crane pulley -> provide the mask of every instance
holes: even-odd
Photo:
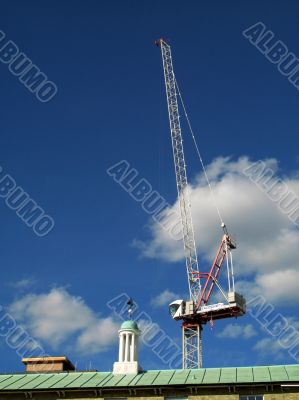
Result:
[[[184,250],[188,281],[190,299],[188,301],[182,300],[176,300],[170,304],[170,313],[174,319],[183,321],[182,327],[183,331],[183,368],[202,368],[202,341],[201,337],[202,325],[209,321],[243,315],[246,308],[245,298],[234,291],[234,276],[231,251],[237,247],[229,235],[223,222],[213,194],[212,194],[224,233],[214,261],[209,272],[201,272],[199,269],[190,202],[182,135],[178,102],[179,95],[191,134],[210,189],[212,190],[195,138],[175,77],[170,46],[165,39],[158,39],[155,44],[161,48],[169,120],[176,180],[182,227]],[[227,264],[228,293],[222,288],[218,278],[223,263],[226,258]],[[209,304],[215,285],[224,296],[224,303]]]

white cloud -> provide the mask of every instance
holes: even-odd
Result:
[[[9,311],[16,320],[23,325],[33,337],[43,343],[48,344],[55,349],[72,339],[75,340],[75,344],[76,350],[86,353],[94,353],[106,350],[106,348],[117,340],[117,330],[120,325],[111,318],[100,318],[87,306],[82,298],[70,295],[64,288],[54,288],[49,293],[43,294],[29,294],[14,302],[9,306]]]
[[[18,281],[14,282],[9,282],[8,285],[18,290],[23,290],[27,289],[35,284],[36,280],[34,278],[30,277],[31,278],[24,278]]]
[[[267,301],[270,303],[282,305],[294,305],[299,302],[299,289],[298,285],[299,279],[299,271],[295,269],[288,269],[280,271],[273,271],[273,273],[257,274],[253,280],[242,280],[238,281],[236,287],[239,292],[246,294],[247,300],[255,298],[256,296],[263,295]]]
[[[287,303],[294,301],[299,302],[299,271],[294,269],[288,269],[286,270],[273,272],[273,274],[267,274],[258,276],[256,282],[261,291],[268,300],[274,303],[282,302]]]
[[[252,283],[246,285],[249,292],[262,293],[270,300],[277,303],[293,301],[299,301],[298,279],[299,275],[298,249],[299,245],[299,229],[278,208],[277,204],[269,199],[242,171],[253,163],[246,157],[239,158],[236,162],[226,158],[220,157],[213,161],[207,168],[221,213],[230,233],[237,241],[238,249],[234,251],[235,271],[236,279],[241,281],[239,285],[244,287],[249,277],[253,278]],[[202,175],[199,175],[190,187],[190,193],[195,233],[202,269],[207,270],[213,259],[220,242],[222,234],[217,214],[211,198],[211,194]],[[151,239],[138,245],[144,257],[156,258],[169,262],[183,260],[184,256],[182,242],[173,240],[160,224],[150,222]],[[284,181],[292,191],[299,194],[299,174],[295,171],[288,177],[284,177]],[[266,166],[272,169],[279,179],[278,162],[274,159],[264,160]],[[178,210],[178,202],[176,202],[170,211]]]
[[[284,349],[283,348],[275,338],[263,338],[257,342],[253,348],[254,351],[256,351],[261,359],[265,357],[270,356],[276,360],[276,361],[283,360],[285,359],[284,354],[286,350]]]
[[[104,350],[108,348],[112,343],[116,343],[118,339],[117,332],[120,326],[110,317],[106,317],[108,318],[99,319],[95,321],[80,334],[77,341],[77,346],[80,351],[84,353],[95,353],[99,352],[99,349]]]
[[[162,307],[169,304],[171,302],[175,300],[180,298],[181,297],[177,294],[166,289],[163,292],[156,296],[151,300],[151,304],[155,307]]]
[[[222,332],[216,335],[221,338],[230,338],[232,339],[240,337],[241,338],[248,339],[252,337],[257,335],[257,333],[252,324],[242,325],[236,323],[233,323],[226,325]]]

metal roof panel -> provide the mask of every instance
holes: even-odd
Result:
[[[51,377],[47,380],[42,382],[35,387],[37,389],[46,389],[51,388],[59,382],[60,382],[70,373],[64,372],[63,373],[59,373],[51,374]],[[64,388],[64,384],[60,384],[59,388]]]
[[[202,383],[205,384],[212,384],[219,383],[220,378],[221,370],[220,368],[212,368],[210,369],[206,369],[205,375],[204,375]]]
[[[254,382],[271,382],[271,377],[269,371],[269,367],[254,367],[253,370]]]
[[[82,376],[83,373],[70,372],[64,377],[60,380],[51,386],[51,388],[61,388],[61,387],[65,388],[70,384],[75,381],[75,380],[81,376]]]
[[[114,385],[117,387],[125,387],[129,386],[132,381],[137,377],[139,376],[135,374],[126,374],[119,382]]]
[[[12,374],[6,375],[6,374],[4,375],[0,375],[0,389],[1,389],[3,382],[7,380],[13,376]]]
[[[285,366],[286,371],[289,378],[289,380],[294,381],[298,381],[299,379],[299,365],[288,365],[290,366]]]
[[[281,366],[270,366],[269,368],[270,378],[271,376],[271,381],[288,381],[289,378],[287,373],[285,367]]]
[[[160,371],[149,371],[141,373],[141,375],[140,379],[137,380],[136,383],[134,381],[134,386],[148,386],[152,385],[157,376],[160,374]],[[133,380],[129,386],[133,386]]]
[[[113,387],[117,385],[117,384],[123,380],[126,375],[124,374],[116,374],[118,375],[113,375],[110,380],[105,380],[105,382],[100,386],[105,387]]]
[[[19,388],[23,390],[30,389],[35,389],[39,384],[43,383],[49,379],[54,375],[52,374],[32,374],[27,376],[34,378],[34,382],[33,379],[23,384],[23,385]]]
[[[253,372],[251,367],[240,367],[242,368],[237,368],[237,381],[238,383],[242,383],[253,382]]]
[[[18,386],[17,382],[25,378],[26,376],[26,374],[20,374],[16,375],[12,375],[9,379],[2,382],[1,381],[0,388],[3,389],[7,389],[12,390],[18,387],[19,385]]]
[[[219,381],[219,383],[236,383],[237,381],[237,368],[224,368],[226,369],[221,369],[221,373]]]
[[[199,369],[197,370],[193,369],[195,370],[190,370],[190,374],[189,374],[187,379],[186,380],[186,384],[191,384],[189,385],[197,384],[201,384],[203,380],[206,370],[207,369]]]
[[[152,385],[168,385],[173,376],[175,372],[175,370],[162,370],[157,376],[152,383]]]
[[[91,387],[98,387],[108,378],[112,376],[113,376],[111,372],[97,372],[95,376],[87,379],[86,382],[82,383],[80,387],[84,388]]]
[[[169,384],[173,384],[177,385],[181,384],[185,384],[186,381],[191,371],[192,370],[176,370],[174,374],[170,380]]]
[[[89,380],[98,375],[98,373],[96,372],[83,372],[80,374],[76,374],[78,375],[76,379],[66,385],[66,388],[80,388],[82,384],[86,384]]]
[[[16,389],[21,389],[27,384],[29,384],[32,388],[33,382],[34,380],[38,378],[38,376],[30,375],[26,375],[25,377],[20,380],[19,380],[13,384],[13,388],[10,386],[7,388],[11,390],[11,389],[15,390]]]

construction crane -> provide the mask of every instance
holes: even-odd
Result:
[[[178,93],[182,102],[181,95],[175,77],[170,46],[165,39],[160,39],[155,42],[161,49],[166,92],[175,172],[182,227],[183,240],[189,290],[189,300],[176,300],[169,305],[170,314],[174,320],[182,320],[182,339],[183,368],[202,368],[202,326],[209,321],[212,326],[215,320],[245,315],[246,305],[244,297],[235,292],[234,273],[231,251],[237,247],[228,232],[221,218],[223,233],[221,242],[209,272],[201,272],[199,268],[190,203],[186,168],[178,102]],[[220,270],[226,259],[228,291],[220,285]],[[223,302],[211,303],[213,298],[212,294],[215,287],[219,288],[219,292],[223,298]],[[195,140],[183,102],[183,109],[187,118],[193,139]],[[195,143],[200,159],[202,161],[196,142]],[[208,181],[211,190],[211,185]]]

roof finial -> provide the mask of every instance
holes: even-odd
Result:
[[[132,298],[130,298],[127,303],[128,309],[128,317],[131,321],[132,319],[132,315],[134,308],[134,303]]]

